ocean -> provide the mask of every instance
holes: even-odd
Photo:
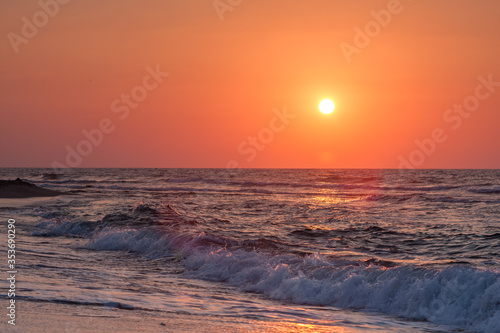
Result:
[[[65,195],[45,198],[1,199],[2,237],[5,244],[7,219],[15,219],[18,280],[17,299],[33,302],[71,304],[76,312],[88,305],[102,307],[103,312],[118,308],[132,311],[149,311],[158,315],[183,314],[206,320],[207,327],[216,322],[244,320],[288,331],[359,332],[369,331],[390,332],[500,332],[500,170],[438,170],[212,169],[60,169],[0,169],[0,179],[11,180],[18,178],[48,189],[64,191]],[[1,298],[7,298],[8,281],[1,279]],[[163,327],[165,331],[176,332],[175,328]]]

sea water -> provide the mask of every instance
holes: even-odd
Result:
[[[16,219],[16,247],[20,280],[16,297],[29,301],[61,302],[75,305],[75,311],[86,305],[191,315],[207,319],[207,325],[218,318],[244,318],[260,323],[308,325],[316,330],[335,331],[340,327],[348,331],[445,332],[454,330],[500,332],[500,170],[418,170],[192,169],[69,169],[56,172],[50,169],[0,169],[0,179],[21,179],[49,189],[64,191],[65,195],[51,198],[1,199],[0,215],[3,221]],[[2,297],[6,298],[7,282],[2,281]]]

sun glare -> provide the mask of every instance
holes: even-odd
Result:
[[[324,114],[328,114],[332,113],[335,108],[334,102],[329,99],[323,99],[319,104],[319,110]]]

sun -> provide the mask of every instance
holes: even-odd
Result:
[[[328,99],[323,99],[319,104],[319,110],[324,114],[328,114],[332,113],[335,108],[335,106],[332,100]]]

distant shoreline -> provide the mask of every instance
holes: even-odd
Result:
[[[24,181],[18,178],[15,180],[0,180],[0,198],[21,198],[44,197],[48,197],[57,196],[65,194],[64,192],[46,189]]]

